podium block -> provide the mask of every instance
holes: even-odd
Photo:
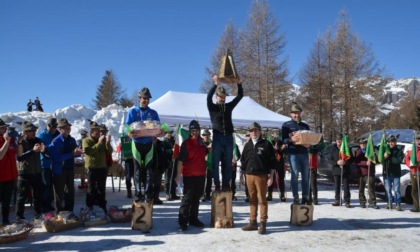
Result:
[[[132,204],[132,215],[131,226],[133,230],[140,230],[144,232],[149,232],[152,227],[153,206],[153,202],[148,203],[146,202],[137,202],[133,201]]]
[[[297,226],[307,226],[312,225],[313,221],[313,214],[314,206],[312,205],[304,205],[292,204],[291,207],[291,211],[290,224]]]
[[[212,194],[211,213],[211,227],[220,228],[233,228],[234,225],[232,207],[232,192],[217,192]]]

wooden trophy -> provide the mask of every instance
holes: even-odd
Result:
[[[233,228],[234,225],[232,207],[232,192],[217,192],[213,193],[211,202],[211,227],[220,228]]]
[[[312,205],[306,205],[292,204],[291,207],[291,211],[290,224],[297,226],[307,226],[312,225],[313,221],[313,214],[314,206]]]
[[[132,204],[132,215],[131,226],[133,230],[140,230],[143,232],[149,232],[152,227],[153,204],[153,202],[147,203],[149,202],[137,202],[133,201]]]
[[[221,82],[230,83],[239,83],[240,79],[237,73],[233,58],[232,53],[228,48],[226,54],[223,55],[219,69],[218,73],[218,77]]]

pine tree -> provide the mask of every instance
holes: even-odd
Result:
[[[95,108],[99,110],[100,109],[106,107],[111,104],[119,104],[120,106],[121,99],[123,96],[123,92],[121,86],[117,81],[112,71],[113,70],[106,70],[105,75],[102,79],[101,83],[98,87],[96,93],[96,98],[93,100]]]

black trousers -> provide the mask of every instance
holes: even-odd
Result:
[[[178,219],[180,225],[187,225],[190,221],[198,219],[199,206],[200,198],[204,189],[205,176],[197,176],[195,177],[183,177],[184,192],[184,196],[182,199],[181,205],[179,209],[179,221]]]
[[[278,186],[280,190],[280,193],[284,193],[285,191],[285,185],[284,181],[285,177],[285,173],[284,168],[282,169],[276,169],[276,174],[278,177]],[[273,192],[273,187],[274,189],[273,183],[272,185],[268,187],[268,192],[271,193]]]
[[[350,197],[351,197],[350,193],[349,182],[349,176],[344,174],[343,177],[343,181],[342,179],[343,185],[344,197],[344,201],[350,203]],[[340,194],[341,180],[341,176],[336,176],[335,174],[334,178],[335,194],[335,200],[340,200]]]
[[[107,168],[105,167],[103,168],[92,168],[88,169],[88,185],[86,197],[86,203],[87,207],[91,208],[96,202],[101,208],[106,209],[106,203],[107,205],[106,197],[106,193],[105,195],[106,190]]]
[[[74,188],[74,169],[62,169],[62,174],[60,175],[53,174],[53,183],[54,187],[55,197],[56,212],[65,211],[69,211],[73,212],[74,204],[75,193]]]
[[[33,207],[34,205],[35,216],[41,215],[42,203],[42,179],[41,172],[37,174],[27,174],[18,176],[17,189],[18,187],[17,196],[17,201],[16,216],[19,218],[24,218],[25,203],[27,199],[29,191],[32,189]]]
[[[176,190],[177,184],[175,180],[176,174],[176,163],[178,162],[173,162],[173,163],[168,169],[166,172],[165,177],[165,184],[166,194],[172,195],[176,195]]]
[[[153,181],[153,197],[155,198],[159,198],[160,190],[162,181],[163,171],[159,170],[157,170],[154,172]]]
[[[54,194],[52,178],[52,172],[51,168],[47,167],[48,168],[42,168],[41,172],[42,176],[43,190],[43,207],[47,209],[47,208],[51,207],[51,205],[54,199]]]
[[[204,196],[206,197],[210,197],[211,196],[212,182],[213,180],[212,171],[208,169],[206,169],[206,173],[205,186]]]
[[[9,223],[10,203],[11,203],[12,193],[14,188],[15,182],[15,180],[10,180],[12,181],[8,181],[0,182],[0,201],[2,205],[2,223],[5,224]]]
[[[131,190],[132,184],[131,180],[134,178],[134,162],[132,158],[128,159],[127,158],[124,162],[124,171],[126,182],[126,184],[127,190]]]
[[[153,171],[154,164],[153,164],[156,159],[156,153],[154,152],[152,160],[146,165],[146,167],[140,165],[137,160],[134,160],[135,175],[136,195],[137,197],[141,197],[142,194],[141,189],[141,185],[143,181],[145,184],[145,190],[144,194],[145,194],[147,199],[154,199],[153,181],[154,183],[154,169]],[[153,142],[146,144],[135,143],[136,148],[139,152],[143,161],[144,161],[147,154],[153,147]]]
[[[310,173],[310,179],[309,184],[310,182],[309,193],[309,200],[311,201],[318,198],[317,178],[317,169],[315,168],[313,169],[309,169]]]

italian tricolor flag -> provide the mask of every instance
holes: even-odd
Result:
[[[414,140],[412,147],[412,149],[410,157],[410,167],[417,167],[418,165],[417,153],[416,146],[416,141]]]
[[[183,125],[179,124],[177,126],[175,138],[175,143],[173,155],[173,159],[175,159],[178,157],[183,140],[184,142],[189,136],[189,131],[183,128]]]
[[[343,133],[342,143],[340,149],[339,153],[339,157],[340,159],[345,161],[350,159],[351,155],[350,150],[348,146],[348,144],[347,135]]]

